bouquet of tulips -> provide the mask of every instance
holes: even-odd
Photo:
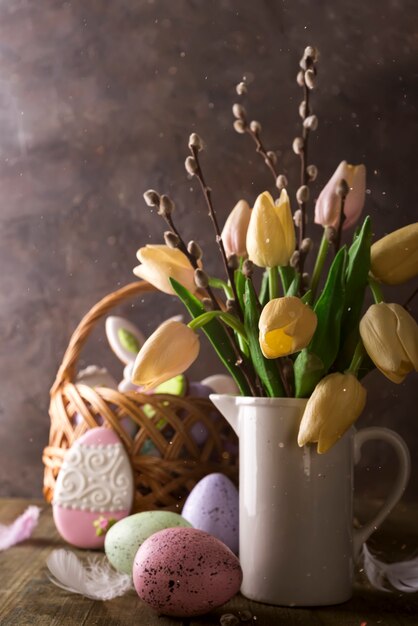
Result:
[[[349,245],[341,245],[342,233],[355,225],[363,212],[366,190],[366,171],[364,165],[340,164],[316,200],[313,221],[309,212],[310,186],[317,176],[317,167],[308,161],[309,136],[319,126],[310,98],[316,86],[318,51],[310,46],[305,49],[296,80],[304,92],[299,111],[302,122],[301,135],[293,140],[293,150],[300,161],[301,181],[295,195],[297,209],[292,213],[286,176],[278,171],[276,154],[263,145],[260,122],[248,121],[246,110],[240,103],[233,104],[234,126],[236,132],[249,135],[274,178],[278,198],[265,191],[256,198],[253,208],[244,200],[237,202],[221,231],[210,191],[205,179],[200,160],[203,142],[195,132],[189,138],[190,155],[185,162],[186,172],[199,181],[214,230],[225,272],[224,279],[208,275],[204,268],[202,251],[197,241],[185,242],[174,223],[174,203],[169,196],[150,190],[143,194],[147,205],[154,208],[167,224],[163,245],[147,245],[138,251],[139,266],[133,272],[165,293],[177,295],[193,319],[187,324],[171,320],[162,324],[141,348],[134,366],[132,382],[147,389],[185,371],[199,355],[198,328],[205,333],[243,396],[309,398],[299,430],[298,445],[317,442],[319,453],[326,452],[360,415],[366,402],[366,390],[359,380],[375,366],[392,382],[400,383],[410,371],[418,369],[418,325],[406,309],[416,290],[404,305],[384,302],[381,284],[397,285],[418,275],[418,223],[410,224],[373,243],[371,222],[368,216],[355,231]],[[315,246],[307,233],[314,220],[322,235],[311,273],[305,271],[306,259]],[[375,302],[364,312],[364,301],[367,288],[371,290]],[[244,81],[236,86],[237,94],[245,98],[248,87]]]

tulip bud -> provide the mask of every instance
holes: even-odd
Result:
[[[371,248],[371,270],[374,276],[380,281],[384,283],[393,285],[400,284],[412,278],[418,274],[418,222],[406,226],[391,233],[374,243]]]
[[[261,194],[257,199],[251,215],[247,233],[246,244],[249,258],[259,267],[270,267],[287,265],[295,247],[295,234],[289,200],[286,190],[284,189],[280,193],[279,204],[275,205],[271,196],[267,191]]]
[[[401,383],[410,371],[418,371],[418,326],[414,319],[401,305],[381,303],[370,306],[360,322],[360,334],[366,351],[378,369],[392,382]]]
[[[250,122],[250,128],[252,132],[256,134],[260,134],[261,132],[261,125],[258,121],[254,120]]]
[[[263,309],[259,321],[259,341],[262,352],[266,358],[271,359],[295,353],[308,345],[315,331],[317,324],[316,314],[298,298],[293,296],[286,296],[281,298],[271,299]]]
[[[304,128],[313,131],[317,130],[318,126],[318,119],[316,115],[311,115],[307,117],[306,118],[303,123]]]
[[[194,157],[190,156],[188,156],[185,161],[185,168],[188,174],[192,176],[193,176],[197,173],[198,169],[197,163]]]
[[[148,245],[139,249],[137,253],[137,257],[141,264],[133,269],[135,275],[147,281],[163,292],[174,295],[175,293],[168,278],[173,278],[193,293],[197,290],[194,281],[194,271],[187,257],[182,251],[177,248],[173,249],[164,245]]]
[[[189,138],[188,146],[191,150],[191,148],[195,148],[197,151],[201,151],[203,148],[203,143],[200,137],[197,133],[192,133]]]
[[[197,260],[201,259],[203,255],[202,249],[198,243],[192,240],[188,243],[187,247],[188,253],[192,256]]]
[[[158,214],[165,216],[170,216],[173,211],[175,206],[174,203],[168,195],[162,194],[160,198]]]
[[[299,187],[296,193],[296,198],[298,203],[301,204],[308,202],[309,198],[309,189],[306,185],[302,185],[304,186]]]
[[[244,121],[239,119],[234,121],[233,126],[236,132],[240,133],[241,134],[246,132],[246,125]]]
[[[224,247],[227,257],[233,254],[237,254],[240,258],[247,255],[246,241],[247,233],[251,215],[251,208],[245,200],[239,200],[238,202],[232,210],[227,219],[221,234]]]
[[[366,390],[352,373],[343,374],[339,373],[333,373],[323,378],[317,385],[307,403],[299,430],[298,443],[301,447],[309,443],[318,443],[317,450],[319,454],[325,453],[337,442],[360,415],[364,408],[366,400]]]
[[[309,182],[312,182],[316,180],[318,174],[318,170],[316,166],[312,164],[307,166],[306,170],[309,177]]]
[[[245,82],[241,82],[236,85],[236,91],[238,95],[243,95],[247,93],[247,86]]]
[[[339,225],[341,206],[341,198],[337,192],[341,191],[340,182],[343,178],[347,183],[349,188],[349,192],[344,203],[344,209],[345,219],[343,223],[343,229],[347,229],[356,222],[362,211],[365,201],[366,179],[366,170],[364,165],[350,165],[344,160],[338,167],[331,178],[321,192],[315,206],[315,222],[324,226],[331,226],[336,229]]]
[[[177,248],[180,242],[178,235],[171,231],[165,231],[164,234],[164,240],[166,245],[170,248]]]
[[[196,359],[199,353],[199,339],[196,333],[183,323],[172,320],[167,320],[149,337],[140,350],[134,364],[132,378],[132,382],[146,390],[154,388],[160,384],[186,371]]]
[[[160,201],[160,197],[158,193],[154,190],[150,189],[143,194],[143,197],[147,205],[151,207],[158,206]]]
[[[281,174],[277,177],[276,182],[276,186],[280,191],[288,186],[288,181],[285,175]]]
[[[304,140],[300,137],[296,137],[293,142],[292,147],[295,154],[300,155],[304,148]]]
[[[234,105],[233,103],[232,111],[235,118],[243,120],[245,117],[246,112],[244,108],[241,104],[237,103],[235,103]]]
[[[209,283],[209,277],[202,269],[198,268],[194,270],[194,280],[196,285],[200,288],[205,289],[208,287]]]

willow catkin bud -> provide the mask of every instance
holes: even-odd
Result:
[[[350,190],[350,188],[346,180],[345,179],[341,179],[338,184],[336,190],[337,195],[342,198],[345,198],[348,194]]]
[[[254,266],[253,262],[248,259],[246,259],[243,264],[242,267],[242,271],[243,275],[247,278],[250,278],[252,275],[254,270]]]
[[[232,109],[233,114],[235,118],[240,119],[244,119],[246,113],[244,108],[241,104],[237,103],[234,103]]]
[[[276,183],[276,187],[280,190],[287,188],[288,184],[288,181],[286,176],[282,174],[281,173],[278,177],[277,175]]]
[[[299,204],[306,203],[309,199],[309,188],[305,185],[301,185],[303,186],[299,187],[296,193],[296,197],[297,201]]]
[[[333,243],[336,241],[337,233],[336,229],[334,227],[328,226],[325,229],[325,235],[328,242],[332,244]]]
[[[311,69],[307,69],[304,75],[304,78],[306,85],[310,90],[314,89],[315,85],[315,74],[313,70]]]
[[[309,181],[312,182],[315,180],[316,180],[318,173],[318,168],[313,164],[311,164],[307,166],[306,171],[309,177]]]
[[[276,164],[277,162],[277,157],[276,153],[270,150],[271,151],[267,151],[267,156],[269,160],[271,163]]]
[[[187,247],[188,253],[192,256],[197,260],[201,259],[203,255],[203,254],[202,250],[200,246],[196,241],[193,240],[188,243]]]
[[[194,157],[190,156],[188,156],[185,161],[185,168],[188,174],[192,176],[196,174],[197,170],[198,170],[197,163]]]
[[[304,71],[299,71],[296,78],[297,84],[302,87],[305,85]]]
[[[302,137],[296,137],[293,141],[292,147],[295,154],[300,155],[304,148],[304,141]]]
[[[310,115],[304,119],[303,126],[307,129],[313,131],[317,130],[318,126],[318,119],[316,115]]]
[[[314,60],[316,60],[317,54],[317,50],[312,46],[307,46],[304,51],[304,57],[307,58],[311,58]]]
[[[160,201],[160,197],[158,193],[154,190],[150,189],[143,194],[143,197],[147,205],[150,207],[158,206]]]
[[[302,275],[302,284],[304,287],[308,287],[310,283],[310,277],[309,273],[305,272]]]
[[[306,115],[307,111],[307,104],[305,100],[304,100],[300,103],[299,108],[299,113],[300,117],[304,119]]]
[[[254,120],[253,119],[250,123],[250,127],[251,131],[257,134],[261,133],[261,125],[258,121]]]
[[[198,151],[201,151],[203,148],[203,143],[200,137],[197,133],[192,133],[189,138],[188,146],[190,149],[194,148]]]
[[[299,209],[295,211],[293,218],[295,225],[298,228],[300,228],[302,224],[302,211]]]
[[[246,132],[246,125],[243,120],[239,119],[238,119],[234,121],[233,125],[236,132],[241,133],[241,134]]]
[[[299,65],[301,69],[306,71],[308,67],[307,59],[304,55],[300,60]]]
[[[203,306],[206,311],[210,311],[214,310],[214,304],[210,298],[203,298],[202,301]]]
[[[292,255],[289,261],[290,266],[294,268],[297,268],[299,264],[300,256],[300,254],[298,250],[295,250]]]
[[[234,270],[238,269],[239,265],[239,260],[238,255],[234,253],[235,254],[230,254],[227,259],[227,261],[228,267]]]
[[[242,81],[236,85],[236,91],[238,95],[243,95],[247,93],[247,86],[245,82]]]
[[[306,254],[312,249],[312,245],[313,245],[312,239],[308,238],[304,238],[301,243],[300,250],[305,254]]]
[[[194,280],[196,285],[201,288],[205,289],[208,287],[209,283],[209,278],[207,274],[202,269],[198,268],[194,270]]]
[[[164,240],[166,245],[171,248],[177,248],[180,242],[178,235],[171,231],[165,231],[164,234]]]
[[[174,209],[174,203],[168,195],[164,194],[160,196],[159,208],[158,213],[161,215],[166,216],[171,215]]]

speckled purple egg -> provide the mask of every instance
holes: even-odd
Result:
[[[228,477],[220,473],[214,473],[208,475],[199,481],[189,494],[182,511],[182,516],[190,522],[193,527],[207,532],[216,537],[228,546],[234,553],[238,553],[239,535],[239,501],[238,490]]]
[[[163,530],[152,535],[141,546],[135,556],[133,570],[133,580],[135,588],[140,598],[158,612],[167,615],[182,617],[201,615],[206,613],[230,600],[239,590],[242,579],[242,571],[237,557],[220,541],[207,533],[197,529],[177,527]]]

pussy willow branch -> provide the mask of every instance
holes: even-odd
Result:
[[[273,160],[269,156],[267,151],[262,141],[258,132],[251,129],[250,125],[246,124],[245,131],[253,140],[256,146],[256,152],[262,157],[264,162],[272,174],[275,182],[276,182],[279,174],[275,167]]]
[[[303,132],[302,136],[303,140],[303,148],[300,154],[301,167],[300,172],[301,182],[301,186],[307,185],[309,181],[307,173],[308,157],[308,151],[309,129],[303,126]],[[305,238],[306,228],[306,202],[298,203],[301,211],[301,218],[299,230],[298,246],[300,252],[303,239]],[[310,107],[309,103],[310,95],[310,91],[305,82],[304,87],[304,100],[306,105],[302,124],[310,114]],[[305,255],[303,252],[300,256],[300,272],[302,275]]]
[[[227,276],[232,288],[237,311],[240,320],[243,321],[243,314],[239,300],[236,288],[233,269],[229,267],[225,250],[215,211],[214,210],[211,195],[211,189],[207,186],[200,164],[198,153],[198,149],[194,146],[190,146],[190,150],[195,161],[196,165],[196,171],[193,175],[198,179],[203,192],[208,209],[208,214],[214,226],[216,237],[216,241],[220,250],[221,255]]]

